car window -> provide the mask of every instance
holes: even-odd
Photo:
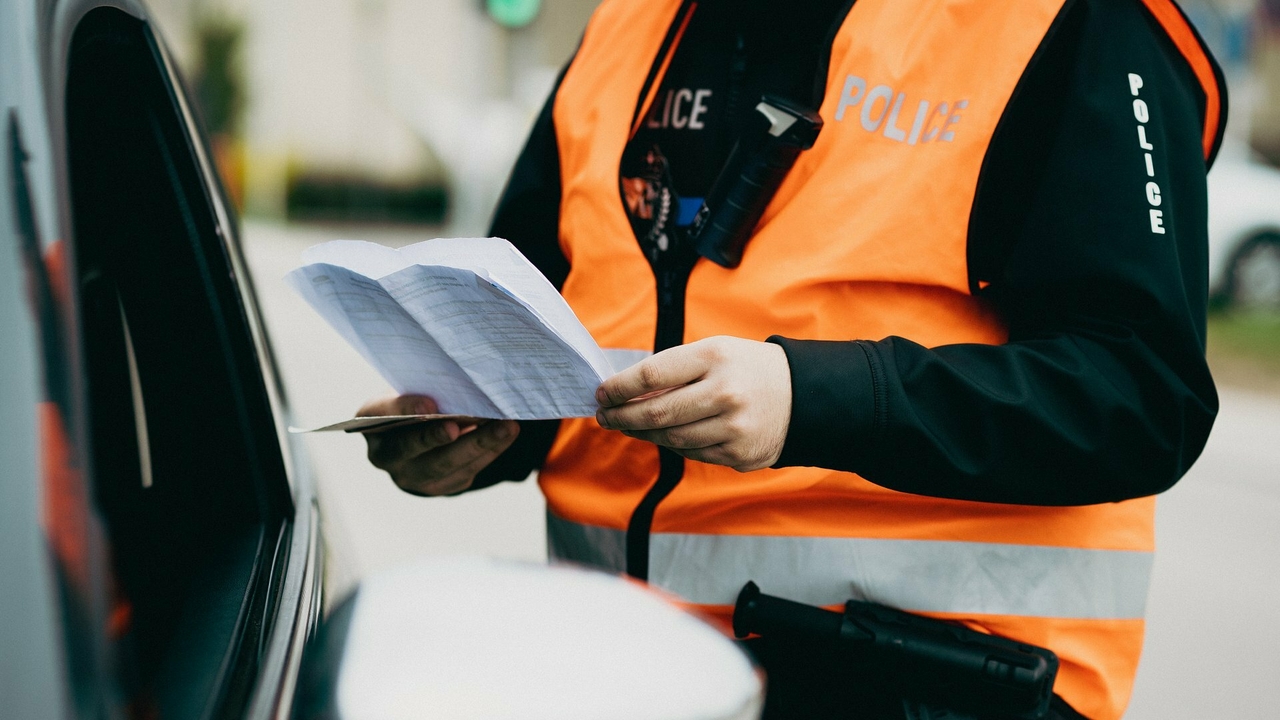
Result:
[[[76,28],[69,55],[66,97],[67,148],[82,351],[85,362],[92,491],[107,528],[114,575],[112,645],[126,707],[134,717],[194,718],[238,713],[250,690],[271,608],[273,573],[292,512],[282,455],[258,357],[220,222],[196,157],[196,142],[184,120],[157,45],[146,24],[113,8],[89,12]]]

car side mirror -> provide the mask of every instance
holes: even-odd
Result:
[[[605,720],[631,718],[752,720],[758,718],[763,704],[763,681],[744,653],[723,634],[635,582],[584,569],[471,558],[434,560],[368,578],[330,614],[307,649],[295,705],[294,718],[331,718],[337,720],[393,720],[404,718],[495,720],[545,718]]]

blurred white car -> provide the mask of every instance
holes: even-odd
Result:
[[[1210,296],[1224,306],[1258,309],[1280,309],[1280,171],[1263,163],[1254,157],[1243,143],[1226,141],[1208,178],[1209,210],[1209,262]]]

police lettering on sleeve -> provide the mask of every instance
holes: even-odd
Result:
[[[1205,189],[1206,151],[1207,94],[1181,53],[1140,5],[1075,5],[1030,65],[991,142],[975,194],[968,238],[970,289],[1007,320],[1010,340],[1004,347],[933,346],[902,336],[860,342],[858,352],[789,343],[796,392],[840,397],[818,405],[795,403],[798,412],[817,407],[817,416],[799,417],[782,462],[846,467],[893,489],[987,501],[1062,505],[1107,502],[1159,492],[1177,480],[1199,453],[1216,409],[1216,397],[1203,355],[1207,218]],[[828,412],[837,407],[855,407],[854,416],[836,424]],[[840,428],[854,428],[862,437],[834,437]]]
[[[1143,84],[1142,77],[1136,73],[1129,73],[1128,78],[1131,92],[1135,97],[1133,104],[1134,116],[1137,122],[1138,145],[1143,150],[1144,166],[1148,177],[1155,178],[1156,174],[1152,152],[1155,148],[1147,138],[1146,125],[1150,119],[1150,111],[1145,101],[1138,96]],[[1161,203],[1160,186],[1153,180],[1149,180],[1144,187],[1147,201],[1151,206],[1149,213],[1151,232],[1155,234],[1165,234],[1163,223],[1163,211],[1158,209]]]

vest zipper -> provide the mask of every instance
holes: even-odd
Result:
[[[648,258],[655,276],[658,303],[654,347],[654,353],[683,344],[686,293],[689,276],[699,257],[684,236],[684,229],[673,229],[674,237],[668,250],[654,253]],[[628,525],[626,540],[626,573],[647,583],[649,576],[649,549],[652,521],[657,507],[675,488],[683,478],[685,459],[673,451],[659,447],[659,471],[657,479],[645,494],[633,512]],[[734,52],[730,69],[726,118],[734,118],[740,110],[742,83],[746,68],[746,49],[743,35],[740,29],[736,34]],[[736,127],[736,122],[731,120],[729,128]]]
[[[677,238],[667,251],[656,253],[650,258],[655,277],[658,303],[654,347],[654,353],[683,344],[686,290],[690,274],[699,257],[688,242],[683,242],[682,231],[676,230]],[[638,580],[647,581],[649,576],[649,544],[653,517],[658,504],[672,492],[682,479],[685,458],[666,448],[658,447],[659,459],[659,471],[657,479],[645,494],[633,512],[628,525],[626,539],[626,563],[627,573]]]

